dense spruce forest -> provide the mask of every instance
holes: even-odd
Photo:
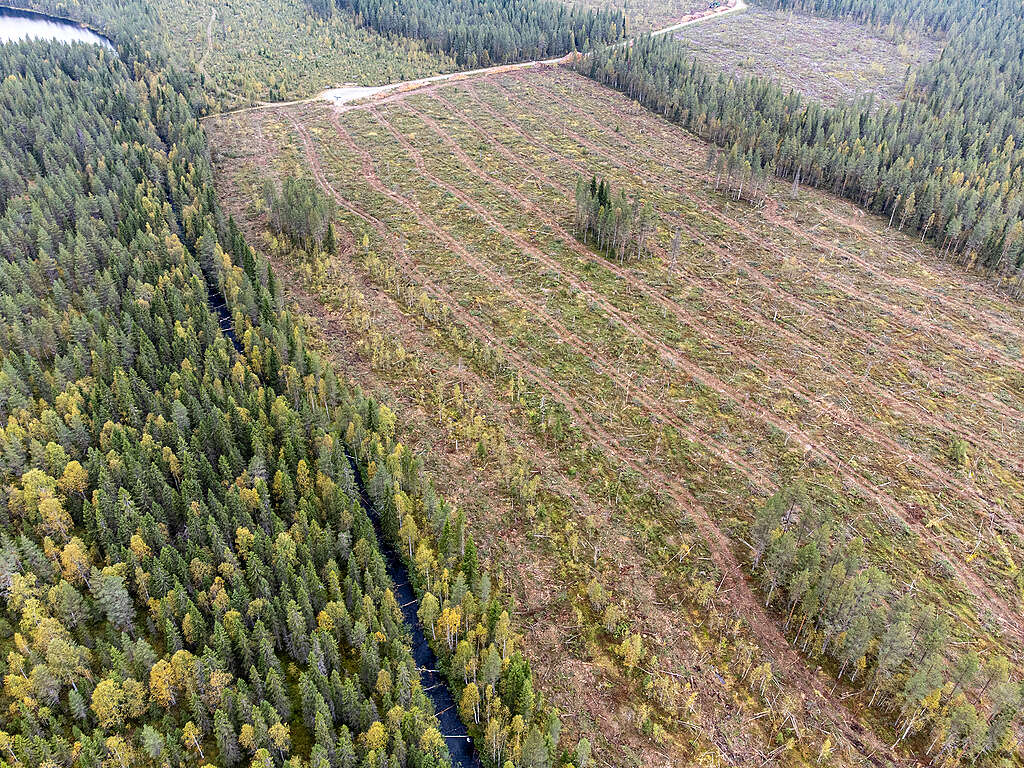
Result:
[[[1002,0],[983,5],[972,2],[865,3],[860,0],[807,3],[779,0],[777,6],[858,19],[893,31],[912,26],[945,36],[948,40],[939,59],[907,75],[904,101],[885,108],[865,97],[829,109],[760,77],[729,78],[696,61],[672,38],[641,38],[633,46],[602,49],[576,64],[579,71],[618,89],[728,151],[730,178],[766,169],[784,178],[809,183],[848,198],[889,219],[891,225],[934,241],[943,251],[964,264],[981,268],[1011,283],[1016,294],[1024,291],[1024,64],[1024,32],[1018,3]]]
[[[338,7],[355,14],[357,20],[385,35],[425,40],[429,49],[453,55],[461,68],[474,68],[525,60],[542,59],[575,51],[583,51],[622,39],[626,33],[626,17],[622,11],[613,9],[592,10],[551,0],[407,0],[336,0]]]
[[[0,316],[0,647],[4,651],[0,761],[5,765],[415,766],[448,765],[448,751],[410,653],[409,640],[372,524],[357,495],[364,481],[386,534],[405,555],[421,602],[420,616],[486,765],[546,766],[558,760],[584,765],[590,750],[582,743],[575,758],[558,752],[559,720],[534,691],[530,669],[511,630],[501,584],[481,566],[464,518],[435,494],[412,453],[394,440],[394,414],[350,388],[313,351],[282,303],[273,275],[216,207],[204,134],[182,89],[140,57],[125,64],[99,46],[26,43],[0,46]],[[207,304],[211,294],[227,300],[231,329],[225,335]]]

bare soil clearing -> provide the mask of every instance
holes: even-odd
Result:
[[[886,103],[903,99],[904,81],[908,68],[915,69],[937,56],[940,48],[939,42],[920,36],[913,36],[903,40],[889,39],[855,22],[821,18],[807,14],[753,8],[741,18],[703,25],[680,31],[676,36],[702,61],[739,77],[767,75],[785,87],[793,88],[809,98],[831,104],[868,95]]]
[[[495,500],[473,515],[493,542],[487,555],[507,564],[532,616],[545,616],[543,628],[519,617],[551,692],[565,708],[587,714],[566,727],[585,734],[619,722],[611,742],[680,761],[711,752],[729,762],[762,762],[751,743],[706,728],[701,738],[644,739],[648,722],[686,734],[686,712],[703,724],[761,711],[743,658],[748,645],[774,669],[776,697],[796,702],[789,728],[802,734],[783,763],[813,762],[822,740],[809,734],[825,728],[844,762],[885,755],[886,720],[864,714],[862,697],[825,693],[827,679],[794,652],[745,573],[745,527],[754,506],[777,486],[802,477],[823,502],[837,505],[880,564],[955,615],[958,632],[1016,652],[1020,649],[1022,488],[1019,447],[1023,442],[1020,348],[1024,311],[933,258],[907,255],[922,246],[885,230],[886,225],[822,194],[773,189],[771,204],[760,210],[715,192],[705,170],[706,147],[623,98],[570,73],[534,69],[442,84],[342,112],[311,103],[209,120],[225,187],[257,189],[266,156],[274,173],[308,173],[338,204],[348,247],[335,264],[298,266],[291,292],[312,317],[325,317],[325,298],[351,276],[387,310],[370,320],[349,307],[342,320],[323,321],[328,349],[364,334],[395,339],[426,367],[387,373],[363,364],[353,374],[372,388],[394,390],[439,456],[454,495]],[[571,235],[575,179],[600,174],[655,206],[660,223],[651,260],[622,264],[590,251]],[[625,665],[586,595],[592,577],[608,591],[667,672],[652,671],[657,685],[686,669],[693,702],[649,705],[659,697]],[[478,393],[471,409],[499,437],[453,437],[418,392],[446,386],[454,368],[464,389]],[[517,446],[539,481],[544,503],[510,494],[485,454],[506,443]],[[260,211],[235,205],[234,215],[258,230]],[[583,649],[563,671],[554,652],[575,646]],[[953,439],[969,443],[967,461],[954,460]],[[703,582],[712,582],[710,601],[698,596]],[[738,634],[728,628],[732,615],[744,619]],[[627,710],[639,730],[621,729]],[[728,694],[713,680],[724,673]]]

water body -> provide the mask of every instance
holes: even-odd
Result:
[[[423,689],[432,703],[439,727],[448,748],[453,768],[480,768],[481,764],[475,748],[459,715],[456,702],[445,678],[438,670],[438,660],[427,640],[425,631],[418,617],[420,603],[412,587],[407,567],[396,550],[385,537],[380,518],[368,495],[357,463],[352,455],[347,454],[352,472],[359,502],[373,526],[392,586],[393,592],[411,636],[411,652]],[[232,319],[224,298],[216,289],[208,286],[208,303],[218,320],[219,327],[238,352],[243,352],[242,347],[233,330]]]
[[[425,631],[418,617],[420,603],[412,587],[407,567],[396,550],[385,537],[380,518],[368,495],[357,463],[352,455],[347,454],[351,468],[359,502],[373,526],[392,586],[393,592],[411,636],[411,652],[423,689],[432,703],[439,727],[448,748],[453,768],[480,768],[481,764],[474,746],[458,713],[456,702],[445,678],[438,670],[438,660],[427,640]],[[243,350],[232,327],[232,318],[223,296],[208,281],[208,305],[217,318],[219,327],[240,354]]]
[[[219,327],[221,331],[233,345],[237,352],[241,353],[243,348],[234,331],[233,324],[233,319],[230,311],[227,306],[225,297],[216,289],[210,286],[208,278],[207,280],[208,304],[216,316]]]
[[[452,765],[458,768],[480,768],[480,760],[460,718],[455,700],[442,674],[436,671],[438,667],[437,659],[427,640],[424,629],[418,618],[419,602],[410,583],[408,570],[400,556],[385,538],[380,519],[369,498],[362,480],[356,461],[349,455],[360,503],[374,527],[385,562],[387,572],[393,583],[395,597],[402,610],[404,620],[412,635],[412,655],[420,676],[422,687],[431,701],[451,757]]]
[[[113,51],[114,47],[109,39],[76,22],[22,9],[0,6],[0,44],[29,39],[44,40],[53,40],[68,43],[88,43],[101,45]]]

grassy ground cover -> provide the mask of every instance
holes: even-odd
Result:
[[[707,3],[700,0],[670,0],[666,2],[655,2],[651,0],[584,0],[583,5],[598,9],[619,8],[626,13],[632,32],[637,33],[654,30],[673,24],[688,14],[707,7]]]
[[[809,97],[831,104],[871,93],[884,102],[897,101],[903,97],[904,79],[909,69],[915,69],[938,54],[939,43],[919,35],[898,39],[881,31],[876,32],[854,22],[752,7],[734,18],[714,20],[682,29],[676,35],[703,61],[739,76],[769,76]]]
[[[219,3],[206,0],[164,0],[157,4],[173,49],[183,60],[201,71],[223,107],[228,108],[265,100],[279,100],[306,97],[332,86],[352,82],[364,85],[374,85],[426,76],[454,69],[454,62],[447,57],[425,51],[417,41],[387,39],[371,31],[356,26],[350,16],[336,11],[328,20],[314,15],[302,0],[275,0],[267,4],[248,0],[228,0]]]
[[[254,112],[211,121],[223,198],[288,278],[291,294],[359,383],[402,407],[406,436],[427,452],[447,494],[460,500],[521,596],[516,618],[548,693],[567,714],[566,727],[601,744],[608,760],[667,761],[814,763],[826,753],[833,764],[850,764],[892,742],[887,720],[799,658],[745,576],[747,527],[753,510],[771,491],[796,479],[806,480],[818,501],[838,507],[877,563],[957,617],[958,639],[1010,651],[1021,649],[1020,476],[1021,309],[937,259],[908,258],[920,245],[831,197],[773,186],[763,206],[734,201],[707,177],[707,148],[618,95],[561,70],[445,85],[340,114],[318,105]],[[652,204],[660,220],[652,259],[619,265],[579,244],[571,233],[575,180],[596,173]],[[266,233],[259,197],[263,177],[307,174],[337,201],[344,246],[333,259],[290,251]]]

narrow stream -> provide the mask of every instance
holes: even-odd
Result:
[[[380,519],[369,498],[356,461],[351,455],[347,454],[352,469],[360,503],[373,525],[385,563],[387,572],[393,583],[395,597],[401,608],[405,622],[412,635],[412,655],[419,673],[422,686],[433,704],[441,732],[448,746],[453,766],[460,768],[478,768],[481,764],[474,747],[459,716],[456,702],[442,674],[438,670],[437,659],[427,640],[423,627],[418,618],[419,602],[411,585],[407,568],[399,555],[385,537]]]
[[[438,669],[438,660],[427,640],[424,629],[418,617],[420,603],[414,592],[405,563],[385,536],[379,516],[368,495],[356,459],[347,453],[359,502],[373,526],[392,586],[393,592],[411,636],[411,654],[420,677],[422,687],[432,703],[441,733],[445,740],[454,768],[479,768],[481,764],[473,744],[459,715],[456,702],[443,675]],[[208,282],[208,301],[210,309],[217,317],[219,327],[232,343],[238,352],[243,352],[234,332],[231,315],[224,297]]]
[[[411,649],[423,689],[431,701],[454,766],[458,768],[478,768],[481,764],[473,745],[459,716],[456,702],[442,674],[437,671],[438,661],[426,638],[424,630],[418,619],[419,602],[410,583],[408,571],[400,556],[385,538],[380,519],[368,496],[356,461],[349,455],[359,501],[374,527],[389,576],[393,583],[395,595],[412,638]],[[107,38],[75,22],[30,11],[0,5],[0,44],[27,39],[54,40],[68,43],[81,42],[94,43],[115,50]],[[220,329],[239,353],[243,350],[234,330],[231,313],[222,294],[206,274],[208,308],[215,314]]]
[[[414,592],[405,563],[385,536],[379,516],[368,495],[356,459],[347,453],[359,502],[373,526],[392,586],[394,596],[402,611],[403,619],[411,634],[411,654],[420,677],[422,687],[432,703],[441,733],[445,740],[454,768],[478,768],[482,765],[458,713],[457,704],[442,673],[438,671],[438,660],[427,640],[424,629],[418,617],[420,603]],[[243,352],[232,325],[232,318],[224,297],[208,282],[208,301],[210,309],[217,316],[219,329],[227,336],[238,352]]]
[[[226,304],[226,299],[216,288],[212,287],[210,279],[204,274],[206,278],[208,303],[211,310],[216,315],[218,324],[221,331],[232,343],[237,352],[241,353],[243,349],[235,333],[232,323],[232,316]]]

